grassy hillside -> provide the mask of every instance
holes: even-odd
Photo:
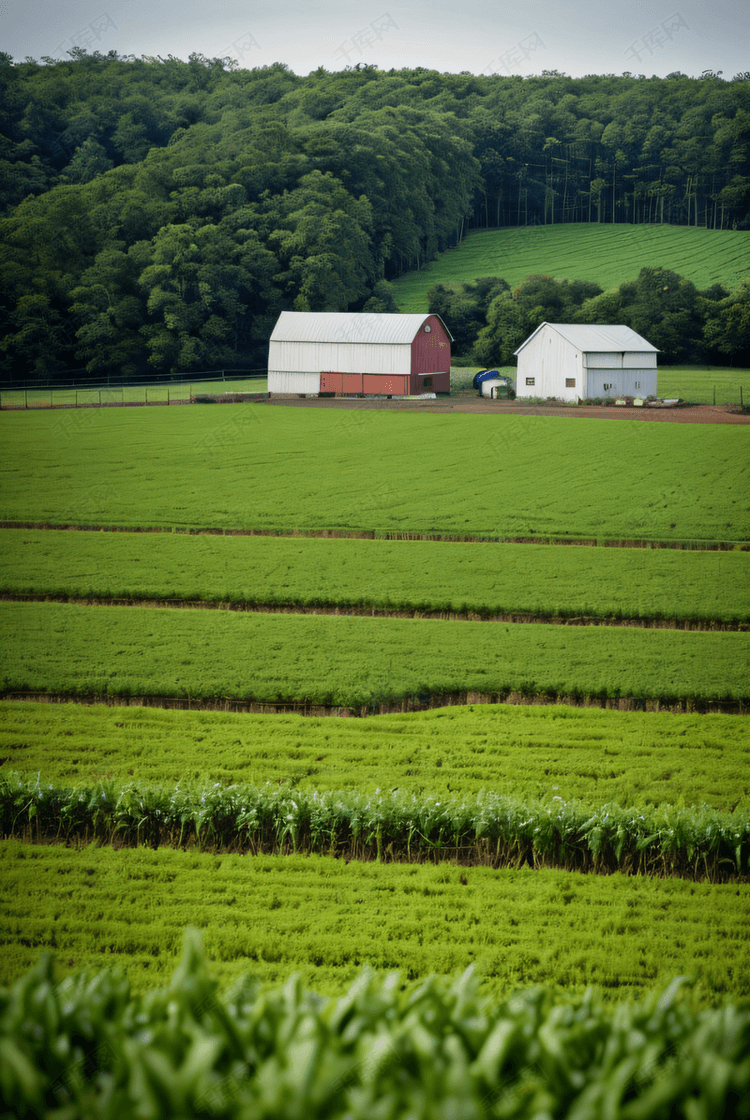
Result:
[[[427,291],[433,284],[469,281],[481,276],[500,276],[513,286],[531,274],[545,274],[560,278],[583,279],[595,282],[605,289],[636,278],[642,267],[663,267],[671,269],[703,289],[718,282],[732,289],[746,273],[750,252],[750,231],[714,231],[697,228],[671,226],[574,224],[471,232],[457,249],[448,251],[420,271],[408,273],[394,282],[394,296],[401,312],[427,311]]]

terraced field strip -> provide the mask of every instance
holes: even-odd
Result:
[[[744,720],[733,715],[620,712],[563,707],[471,706],[340,721],[314,717],[168,711],[158,709],[0,702],[0,753],[2,772],[19,771],[73,787],[103,780],[132,781],[154,785],[182,782],[267,782],[307,790],[355,789],[366,792],[390,788],[438,796],[475,794],[486,789],[527,799],[579,799],[594,805],[706,804],[724,810],[750,805],[750,749]]]
[[[367,963],[379,969],[400,969],[405,977],[452,974],[475,962],[488,993],[504,993],[522,984],[541,984],[579,993],[593,983],[624,999],[669,982],[677,974],[693,977],[698,999],[714,1002],[720,995],[750,996],[750,955],[746,934],[750,916],[750,888],[739,886],[557,872],[349,862],[321,856],[248,857],[145,849],[69,848],[2,842],[0,846],[0,983],[10,983],[30,967],[43,949],[55,950],[60,974],[103,964],[122,967],[136,990],[145,991],[173,970],[186,924],[202,929],[214,972],[225,983],[250,970],[261,980],[279,984],[296,972],[319,992],[340,993]]]
[[[502,276],[513,288],[528,276],[542,272],[553,277],[594,281],[605,289],[636,278],[643,267],[668,267],[703,290],[719,283],[732,290],[746,274],[750,247],[750,234],[746,231],[719,231],[663,225],[568,225],[471,231],[457,249],[447,251],[417,272],[408,273],[393,282],[394,297],[401,312],[427,312],[427,290],[436,283],[467,282],[486,276]]]
[[[634,697],[666,704],[720,702],[744,705],[750,698],[747,671],[750,637],[747,633],[682,632],[673,630],[551,626],[325,616],[77,606],[65,603],[1,603],[2,693],[45,692],[76,698],[162,697],[207,702],[226,700],[299,703],[377,712],[381,705],[410,702],[419,707],[434,706],[445,695],[481,694],[488,700],[500,701],[511,692],[551,696]]]
[[[595,806],[707,805],[727,812],[750,807],[750,741],[745,718],[721,714],[674,714],[667,712],[620,712],[559,706],[477,705],[371,717],[367,720],[335,720],[311,716],[164,710],[159,709],[0,701],[0,775],[13,771],[72,788],[110,781],[151,786],[251,783],[303,791],[350,790],[368,794],[380,789],[442,797],[475,796],[486,790],[528,801],[580,800]]]
[[[357,532],[484,537],[746,542],[750,540],[748,433],[744,427],[626,422],[577,426],[555,417],[505,415],[423,414],[271,408],[251,404],[212,409],[94,410],[67,414],[94,417],[88,427],[61,432],[54,413],[0,413],[0,520],[8,522],[231,530]]]
[[[571,622],[663,621],[671,625],[746,626],[750,617],[750,552],[569,548],[529,544],[405,542],[335,539],[84,532],[49,532],[27,529],[6,529],[0,532],[0,597],[32,597],[40,599],[150,602],[154,605],[210,605],[243,608],[402,614],[436,617],[548,621],[557,618]]]

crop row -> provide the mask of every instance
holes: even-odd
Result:
[[[482,998],[471,970],[451,983],[432,978],[403,988],[396,974],[380,978],[364,972],[341,998],[326,1000],[304,990],[299,981],[265,992],[247,978],[223,998],[204,962],[199,939],[194,930],[187,935],[183,957],[168,986],[145,996],[133,996],[126,979],[100,971],[55,985],[50,961],[45,960],[0,998],[0,1086],[9,1116],[93,1116],[108,1120],[136,1114],[142,1120],[161,1120],[162,1116],[256,1117],[262,1120],[411,1117],[418,1119],[565,1116],[578,1120],[606,1115],[614,1120],[655,1120],[666,1115],[747,1117],[750,1098],[750,1012],[732,1007],[695,1012],[680,998],[679,983],[639,1004],[613,1012],[593,993],[561,1003],[541,991],[517,995],[493,1007]]]
[[[669,630],[482,623],[304,615],[266,614],[7,602],[0,605],[3,628],[0,650],[4,666],[0,687],[4,692],[45,691],[82,697],[133,696],[182,697],[191,700],[221,698],[266,702],[290,701],[374,711],[412,697],[416,706],[427,706],[435,696],[476,691],[500,701],[515,689],[531,695],[653,698],[668,703],[699,700],[744,702],[750,694],[746,672],[750,639],[747,633],[682,632]]]
[[[478,865],[552,867],[588,872],[686,876],[714,881],[746,875],[750,869],[750,812],[723,813],[708,807],[623,809],[615,803],[593,808],[554,796],[549,804],[529,804],[512,797],[484,792],[474,799],[442,798],[396,792],[368,794],[337,790],[327,792],[291,790],[272,785],[155,788],[109,782],[71,790],[13,773],[0,776],[0,818],[3,836],[37,841],[92,842],[126,845],[170,846],[250,853],[319,853],[348,858],[416,861],[452,858]]]
[[[67,786],[91,785],[103,779],[153,786],[188,781],[194,784],[274,783],[292,789],[347,789],[369,794],[380,788],[438,797],[473,796],[487,789],[526,801],[560,798],[600,805],[706,804],[723,810],[750,806],[750,743],[744,718],[720,714],[674,714],[667,712],[624,712],[553,705],[480,705],[385,715],[364,720],[295,715],[163,710],[159,708],[0,701],[0,767],[31,775],[42,772],[50,783]]]
[[[562,548],[550,545],[446,543],[345,539],[210,536],[5,529],[0,560],[0,594],[105,599],[197,601],[268,606],[375,608],[394,611],[461,613],[489,617],[510,612],[565,618],[578,617],[741,621],[750,619],[750,553],[638,549]]]
[[[277,531],[347,530],[491,537],[558,536],[576,539],[746,541],[750,538],[750,516],[747,509],[747,437],[744,427],[622,421],[596,424],[542,416],[390,413],[382,410],[288,409],[249,404],[217,409],[108,409],[61,413],[0,413],[0,476],[3,480],[0,520],[63,524],[245,529]]]
[[[340,994],[366,964],[380,970],[400,968],[410,980],[434,973],[451,976],[474,962],[488,991],[498,997],[523,985],[542,985],[579,993],[594,984],[618,1002],[650,988],[666,986],[675,975],[691,976],[700,1002],[750,997],[750,958],[747,951],[750,893],[746,883],[721,884],[618,874],[603,876],[525,867],[519,870],[461,866],[448,862],[419,864],[349,861],[320,855],[248,856],[158,848],[72,847],[0,841],[0,984],[16,979],[47,949],[58,954],[57,976],[104,963],[122,968],[140,991],[155,987],[172,969],[186,925],[200,927],[223,985],[250,969],[262,981],[276,984],[299,972],[316,991]]]

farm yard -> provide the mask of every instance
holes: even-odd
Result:
[[[746,426],[593,421],[582,427],[553,416],[437,414],[246,405],[212,408],[3,413],[0,583],[3,663],[0,738],[0,984],[16,985],[9,1008],[48,998],[75,1034],[99,1022],[109,1067],[127,1053],[143,1072],[149,1101],[181,1100],[185,1115],[343,1116],[442,1115],[440,1102],[460,1092],[464,1117],[532,1115],[617,1093],[618,1115],[654,1117],[681,1106],[705,1080],[688,1053],[726,1071],[716,1099],[730,1094],[750,1036],[750,793],[747,725],[750,525]],[[38,1111],[89,1098],[81,1063],[48,1053],[39,1037],[39,1066],[23,1089]],[[169,1070],[155,1064],[127,1024],[135,1013],[169,1047]],[[121,968],[126,978],[78,975],[104,965]]]

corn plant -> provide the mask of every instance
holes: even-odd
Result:
[[[425,860],[452,857],[467,863],[490,863],[496,867],[529,865],[608,873],[613,871],[660,876],[678,875],[717,881],[750,873],[750,812],[725,813],[705,806],[687,809],[670,806],[625,809],[613,803],[594,808],[575,801],[527,802],[487,791],[474,799],[445,799],[396,791],[366,795],[349,790],[325,792],[247,785],[159,788],[104,783],[91,788],[63,789],[15,774],[0,775],[0,819],[4,836],[33,840],[97,841],[106,843],[187,846],[213,850],[260,852],[316,852],[368,859]]]
[[[84,973],[55,984],[53,959],[45,957],[10,989],[0,989],[0,1116],[59,1120],[64,1117],[159,1120],[162,1116],[332,1120],[396,1117],[519,1118],[563,1116],[576,1120],[605,1116],[618,1120],[659,1120],[664,1116],[750,1117],[750,1013],[730,1004],[694,1012],[679,980],[637,1004],[606,1005],[592,988],[577,998],[556,996],[542,989],[521,991],[498,1003],[482,996],[472,968],[452,980],[431,977],[405,986],[398,974],[363,971],[342,997],[326,999],[305,990],[294,976],[282,988],[267,989],[244,977],[226,994],[220,993],[206,963],[198,934],[188,931],[181,961],[167,987],[136,997],[123,977],[106,971]]]

